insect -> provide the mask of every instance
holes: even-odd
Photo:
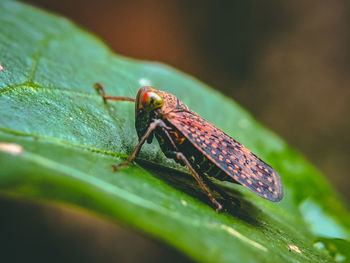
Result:
[[[213,185],[208,178],[213,177],[219,180],[240,184],[263,198],[276,202],[281,200],[283,196],[283,188],[279,174],[272,168],[238,142],[188,108],[185,104],[172,94],[158,90],[150,86],[140,87],[136,99],[125,97],[107,96],[101,84],[97,83],[93,86],[102,96],[103,100],[128,101],[135,102],[135,127],[140,140],[126,161],[112,166],[114,170],[124,166],[128,166],[137,155],[142,146],[146,142],[151,143],[155,135],[165,156],[174,160],[187,168],[191,174],[216,208],[217,213],[222,212],[223,206],[214,197],[212,193]]]

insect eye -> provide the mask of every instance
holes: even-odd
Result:
[[[144,108],[148,108],[150,110],[158,108],[162,106],[163,104],[163,98],[156,93],[152,91],[149,91],[144,94],[144,96],[142,102]]]

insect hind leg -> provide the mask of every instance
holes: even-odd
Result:
[[[216,212],[218,213],[222,212],[223,207],[214,197],[211,190],[209,188],[203,180],[199,175],[194,169],[188,160],[184,155],[183,153],[179,152],[174,152],[170,153],[169,151],[168,155],[173,155],[173,158],[175,158],[180,161],[189,169],[191,174],[197,182],[201,188],[207,195],[210,200],[216,207]]]
[[[231,196],[226,193],[225,190],[221,189],[220,187],[215,185],[207,176],[203,176],[203,180],[211,189],[215,189],[216,192],[222,197],[225,210],[228,210],[232,203],[237,207],[241,207],[241,204],[239,200],[234,197]]]

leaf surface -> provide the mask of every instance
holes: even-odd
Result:
[[[134,60],[113,54],[102,42],[69,21],[17,2],[0,0],[0,62],[2,66],[0,78],[0,192],[5,195],[47,202],[61,202],[80,206],[106,217],[110,220],[151,235],[172,245],[192,258],[202,262],[331,262],[336,259],[333,253],[319,249],[313,244],[322,237],[336,247],[340,244],[339,254],[349,246],[350,228],[350,217],[339,198],[321,174],[302,157],[288,146],[277,136],[260,125],[239,105],[190,76],[162,64]],[[93,91],[92,84],[99,81],[104,84],[108,94],[134,97],[141,85],[150,85],[174,94],[200,115],[242,143],[272,166],[280,173],[285,190],[285,198],[279,203],[273,203],[259,197],[239,186],[226,186],[241,203],[241,208],[234,207],[226,213],[218,215],[209,205],[207,199],[187,173],[172,161],[165,158],[156,141],[144,146],[138,159],[131,166],[114,173],[108,168],[111,164],[123,162],[138,141],[134,125],[134,104],[126,102],[111,102],[103,104],[100,96]],[[300,251],[291,249],[295,245]]]

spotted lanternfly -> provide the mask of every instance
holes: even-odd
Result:
[[[129,157],[126,162],[111,166],[115,170],[120,167],[129,165],[131,161],[135,158],[145,141],[151,143],[154,136],[156,137],[162,150],[166,157],[171,158],[182,165],[187,167],[192,175],[215,206],[218,213],[222,210],[222,206],[214,197],[208,185],[213,186],[208,177],[213,177],[219,180],[240,184],[263,198],[276,202],[281,200],[283,196],[283,189],[280,177],[276,171],[238,142],[188,108],[183,102],[173,95],[163,91],[157,90],[150,86],[140,87],[136,99],[125,97],[107,96],[101,84],[97,83],[93,87],[102,94],[103,100],[130,101],[135,102],[135,126],[139,138],[139,142]]]

